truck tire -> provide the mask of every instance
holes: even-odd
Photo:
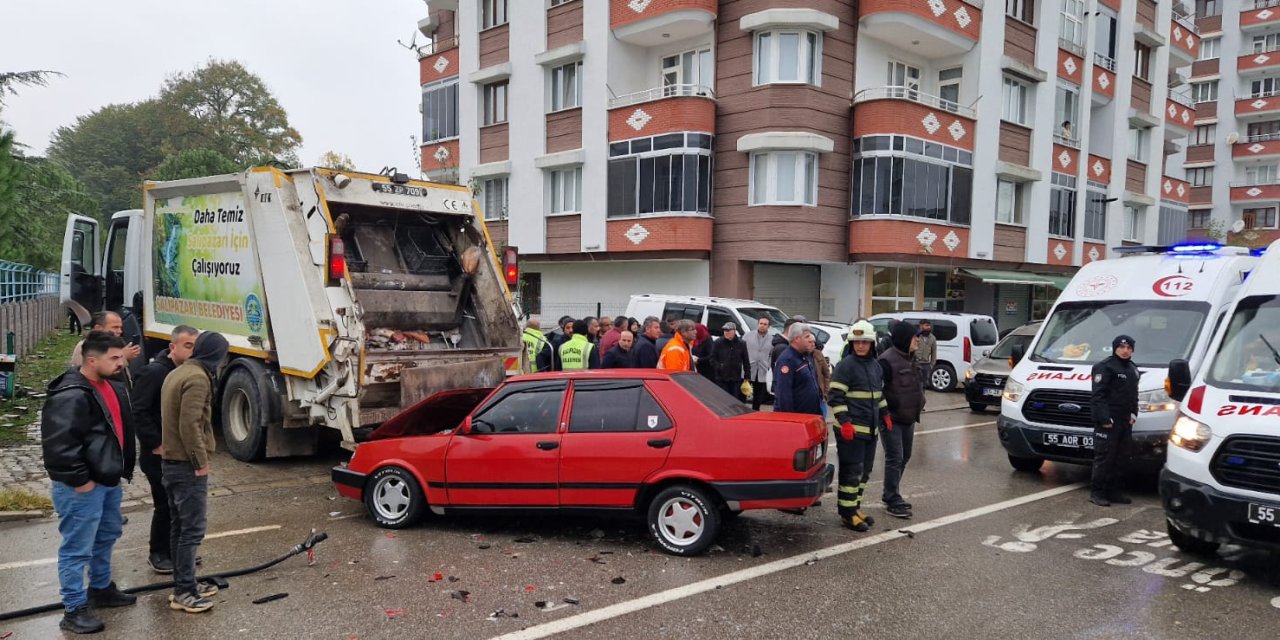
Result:
[[[261,376],[255,374],[259,366],[242,365],[233,367],[226,379],[221,392],[221,420],[223,435],[228,451],[238,460],[245,462],[259,461],[264,459],[267,440],[268,416],[267,402],[270,392]]]

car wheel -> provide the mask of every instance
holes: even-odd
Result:
[[[419,484],[409,472],[399,467],[384,467],[372,474],[367,483],[364,493],[364,502],[370,515],[378,525],[385,528],[400,529],[410,526],[420,520],[426,510],[426,499]]]
[[[949,365],[941,364],[932,370],[929,377],[930,386],[934,391],[941,392],[948,392],[955,388],[956,382],[956,377],[955,372]]]
[[[1008,458],[1011,465],[1015,470],[1022,472],[1038,472],[1041,468],[1044,462],[1043,458],[1034,457],[1030,458],[1016,457],[1009,454]]]
[[[1199,539],[1180,531],[1171,523],[1166,520],[1166,526],[1169,537],[1172,543],[1180,550],[1189,554],[1205,556],[1213,555],[1218,549],[1221,544],[1214,542],[1210,542]]]
[[[721,510],[704,490],[689,485],[676,485],[667,488],[657,494],[649,504],[647,521],[651,535],[662,549],[668,553],[679,556],[694,556],[702,553],[713,543],[719,532],[721,521]]]
[[[985,413],[988,405],[981,403],[974,403],[972,402],[968,404],[972,412],[979,413]]]

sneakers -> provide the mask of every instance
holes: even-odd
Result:
[[[1089,501],[1095,505],[1102,507],[1107,507],[1111,506],[1111,502],[1107,498],[1107,497],[1100,494],[1094,493],[1090,495]]]
[[[104,623],[91,612],[88,606],[83,606],[75,610],[66,612],[59,624],[60,629],[76,634],[89,634],[101,632],[105,627]]]
[[[875,518],[861,511],[860,507],[856,512],[859,517],[869,526],[875,526]]]
[[[172,574],[174,569],[173,563],[171,559],[164,555],[156,553],[151,553],[148,558],[147,564],[154,573],[164,575]]]
[[[197,584],[197,595],[202,598],[209,598],[219,593],[219,587],[211,582],[199,581]],[[175,601],[175,597],[172,593],[169,597],[170,602]]]
[[[90,602],[94,607],[103,608],[119,607],[128,606],[136,604],[137,596],[125,593],[119,590],[113,581],[105,589],[94,589],[90,588],[88,593]]]
[[[171,609],[193,613],[200,613],[208,610],[214,606],[213,601],[195,594],[188,593],[177,597],[171,595],[169,605]]]
[[[1122,493],[1116,492],[1112,492],[1108,497],[1109,502],[1113,504],[1119,504],[1126,505],[1132,503],[1132,499]]]
[[[866,520],[861,516],[855,513],[855,515],[845,518],[841,518],[841,522],[843,526],[856,532],[869,532],[870,526]]]
[[[908,519],[912,517],[912,512],[909,506],[904,503],[891,505],[886,508],[886,512],[891,516],[904,519]]]

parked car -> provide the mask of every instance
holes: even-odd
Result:
[[[826,357],[832,369],[840,360],[851,325],[842,323],[822,321],[814,321],[808,323],[818,343],[823,345],[823,353]]]
[[[878,332],[887,332],[891,320],[904,320],[917,327],[922,319],[931,320],[938,347],[937,364],[930,376],[928,386],[935,391],[944,392],[954,389],[959,382],[957,374],[970,368],[977,359],[983,357],[998,341],[998,330],[995,322],[990,316],[966,313],[927,311],[911,311],[878,314],[869,319]]]
[[[740,334],[755,330],[760,317],[770,318],[770,335],[779,333],[788,316],[773,306],[751,300],[711,297],[656,294],[638,294],[631,296],[625,315],[642,320],[649,315],[663,320],[672,316],[705,324],[713,336],[720,336],[722,326],[727,322],[735,322]]]
[[[751,411],[700,374],[657,370],[596,370],[515,376],[494,389],[455,390],[434,395],[379,427],[358,447],[349,464],[333,468],[332,477],[341,496],[363,501],[371,517],[383,528],[402,528],[414,524],[429,512],[440,515],[458,511],[532,508],[587,509],[644,517],[654,541],[668,554],[697,555],[712,545],[725,518],[752,509],[797,509],[812,506],[831,483],[834,467],[826,463],[826,428],[819,416]]]
[[[1012,330],[992,349],[988,355],[980,359],[966,371],[964,377],[966,398],[972,411],[981,412],[990,407],[1000,408],[1005,381],[1012,370],[1011,359],[1016,348],[1026,351],[1042,323],[1038,321],[1020,326]]]

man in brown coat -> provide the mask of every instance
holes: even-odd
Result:
[[[173,562],[174,592],[170,599],[171,609],[195,613],[206,611],[214,605],[208,598],[217,593],[217,587],[209,583],[196,583],[196,553],[206,531],[209,462],[215,448],[211,419],[214,383],[227,355],[229,342],[220,333],[206,332],[197,337],[191,358],[166,376],[161,392],[162,448],[162,481],[168,495],[171,517],[171,557]]]

